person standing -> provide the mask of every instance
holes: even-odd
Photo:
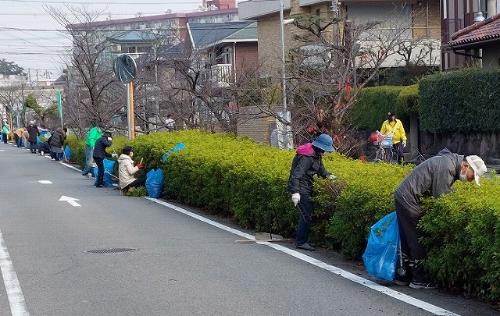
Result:
[[[144,164],[140,163],[134,166],[133,155],[133,148],[129,146],[125,146],[122,151],[122,153],[118,159],[119,167],[119,184],[122,191],[127,191],[133,187],[144,186],[145,182],[145,179],[136,179],[134,176],[135,173],[144,168]]]
[[[91,172],[93,163],[93,154],[95,145],[98,139],[99,140],[102,136],[102,132],[100,128],[96,126],[89,130],[85,143],[85,165],[82,171],[82,176],[86,176]]]
[[[115,154],[112,155],[106,152],[106,148],[110,147],[112,144],[112,134],[109,132],[105,132],[101,138],[96,141],[93,153],[93,158],[98,168],[98,175],[97,180],[95,184],[96,187],[103,187],[104,183],[104,159],[107,157],[115,157]]]
[[[411,276],[411,282],[409,286],[416,289],[431,288],[435,288],[428,279],[422,266],[422,262],[426,255],[425,249],[421,244],[419,240],[420,232],[417,227],[419,221],[422,215],[420,201],[423,196],[431,196],[436,197],[450,192],[453,184],[456,180],[475,182],[480,186],[480,178],[487,170],[484,161],[479,157],[474,155],[465,157],[451,152],[445,148],[439,152],[437,156],[430,158],[419,165],[407,176],[396,190],[394,194],[396,209],[399,225],[402,253],[409,258],[409,264]]]
[[[316,250],[308,242],[309,231],[312,219],[313,205],[311,197],[312,196],[314,177],[316,175],[334,180],[335,176],[330,174],[325,168],[323,164],[322,157],[325,152],[334,152],[333,139],[327,134],[321,134],[311,143],[304,144],[297,149],[296,154],[293,160],[288,185],[288,189],[291,194],[292,201],[299,211],[299,222],[297,231],[295,244],[296,248],[312,251]]]
[[[35,121],[31,120],[29,125],[27,129],[29,135],[28,136],[29,147],[31,152],[32,153],[36,154],[36,146],[37,138],[39,135],[39,131]]]
[[[403,161],[404,154],[403,156],[404,149],[406,146],[407,139],[404,127],[401,121],[396,118],[396,114],[393,112],[388,112],[388,120],[384,121],[380,131],[385,136],[392,135],[393,146],[393,150],[396,152],[397,162],[401,164]],[[389,153],[388,157],[393,156]]]
[[[15,142],[17,147],[20,148],[22,147],[22,143],[23,129],[21,128],[17,128],[14,132],[14,136]]]
[[[165,128],[170,132],[175,131],[176,127],[175,120],[173,119],[171,114],[168,114],[165,121]]]
[[[8,127],[6,122],[4,122],[2,129],[2,137],[4,144],[7,144],[8,140],[8,136],[10,133],[10,131],[9,127]]]

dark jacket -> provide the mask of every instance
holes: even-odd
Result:
[[[445,148],[439,152],[437,156],[431,158],[418,165],[404,180],[395,192],[395,199],[404,205],[416,215],[420,215],[420,199],[424,196],[430,196],[437,197],[451,191],[451,187],[455,181],[459,179],[461,166],[464,156],[453,153]]]
[[[62,129],[58,128],[52,135],[48,142],[50,146],[57,148],[62,148],[66,137],[64,132]]]
[[[103,159],[107,157],[111,157],[111,154],[110,154],[106,152],[106,148],[111,146],[112,142],[108,140],[108,138],[104,136],[98,140],[95,144],[93,155],[94,158]]]
[[[325,168],[322,161],[322,157],[315,152],[311,143],[300,146],[297,150],[297,153],[293,160],[289,178],[288,189],[290,193],[298,193],[307,195],[311,195],[313,190],[313,176],[316,175],[326,178],[330,175]]]
[[[36,142],[37,136],[39,135],[39,131],[37,126],[36,125],[32,125],[30,124],[27,128],[27,129],[29,136],[28,141],[31,142]]]

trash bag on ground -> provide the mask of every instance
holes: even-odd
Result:
[[[72,152],[71,151],[70,147],[68,146],[70,145],[66,145],[65,149],[64,150],[64,155],[66,160],[69,161],[70,161]]]
[[[393,281],[395,276],[400,239],[398,222],[396,212],[392,212],[381,219],[371,227],[367,247],[363,255],[363,260],[366,270],[370,275],[382,280],[389,281]]]
[[[164,181],[164,176],[163,171],[159,168],[155,169],[150,170],[147,174],[146,183],[145,182],[147,192],[149,197],[154,198],[159,198],[161,195],[163,189]]]
[[[113,186],[113,182],[112,177],[113,175],[116,162],[117,161],[113,160],[104,159],[103,161],[104,169],[103,186],[106,187],[111,187]],[[92,170],[92,175],[96,178],[96,182],[97,184],[98,171],[98,167],[93,167]]]
[[[113,186],[112,175],[113,175],[116,162],[117,161],[113,160],[104,159],[103,163],[104,165],[104,174],[103,185],[106,187],[111,187]]]

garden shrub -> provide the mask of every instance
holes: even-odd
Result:
[[[400,92],[397,100],[396,113],[400,116],[405,116],[418,115],[419,111],[418,106],[419,88],[418,83],[414,85],[408,86],[403,87]]]
[[[287,190],[288,175],[294,152],[281,150],[224,134],[213,134],[197,131],[182,131],[171,133],[156,133],[138,137],[133,143],[136,161],[143,157],[147,169],[160,166],[165,174],[164,196],[195,207],[199,207],[213,213],[231,216],[243,227],[290,236],[294,233],[298,217]],[[468,183],[456,185],[456,191],[442,198],[426,200],[423,207],[425,214],[421,223],[425,235],[424,241],[429,253],[426,265],[435,280],[448,287],[460,287],[475,295],[494,300],[500,299],[500,292],[497,285],[500,274],[500,208],[498,196],[500,185],[498,179],[490,180],[484,179],[480,188]],[[386,164],[372,164],[346,158],[336,153],[324,157],[325,167],[339,178],[335,182],[324,180],[316,181],[314,202],[316,206],[311,234],[312,239],[331,245],[350,258],[359,257],[365,247],[370,226],[385,215],[394,210],[393,191],[411,170],[410,166],[404,167]],[[186,145],[185,149],[169,157],[168,162],[161,163],[161,156],[181,141]]]
[[[373,131],[381,129],[382,124],[387,118],[387,113],[395,111],[398,101],[398,99],[402,86],[380,86],[364,88],[359,94],[358,98],[349,115],[349,121],[355,128]]]
[[[419,84],[419,100],[421,127],[425,130],[432,132],[477,132],[500,131],[500,88],[500,70],[467,69],[453,72],[440,73],[423,78]]]

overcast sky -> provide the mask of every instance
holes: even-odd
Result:
[[[44,5],[59,7],[65,7],[64,3],[96,9],[103,12],[102,20],[109,16],[113,18],[122,18],[133,17],[139,12],[143,15],[163,14],[169,9],[175,12],[181,12],[196,11],[203,0],[0,0],[0,57],[17,63],[31,73],[32,78],[36,79],[37,72],[40,79],[48,72],[51,78],[57,78],[64,67],[64,64],[70,50],[70,40],[65,34],[55,31],[40,31],[40,29],[47,30],[56,30],[62,27],[45,12]],[[23,30],[8,30],[4,28],[19,28]]]

